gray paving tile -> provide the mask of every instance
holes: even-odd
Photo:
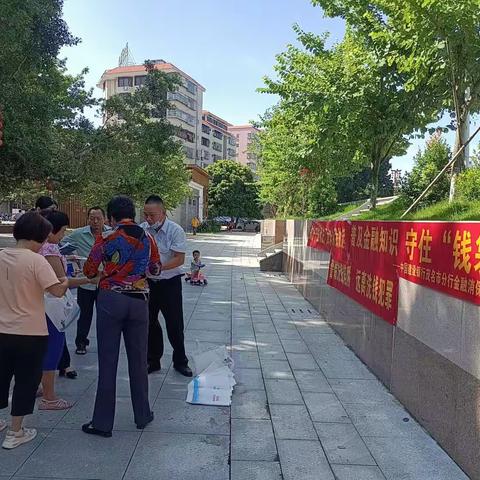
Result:
[[[372,437],[364,438],[367,445],[376,461],[388,480],[400,479],[411,480],[422,479],[429,480],[468,480],[468,478],[436,442],[425,434],[423,436],[388,438]]]
[[[307,347],[306,343],[302,340],[294,340],[282,339],[282,344],[285,352],[288,353],[296,353],[305,354],[309,353],[308,347]]]
[[[277,458],[277,451],[271,421],[269,420],[239,419],[232,418],[231,447],[232,460],[248,460],[275,461]]]
[[[287,361],[287,357],[281,345],[280,344],[276,345],[272,345],[264,346],[260,344],[258,347],[259,358],[266,360],[278,360]]]
[[[260,323],[255,321],[255,319],[253,319],[253,323],[255,332],[257,333],[276,334],[276,331],[274,326],[272,322],[264,322]]]
[[[291,440],[279,440],[278,443],[279,456],[282,468],[283,476],[284,480],[334,480],[334,477],[319,441]]]
[[[188,404],[185,401],[172,399],[159,399],[155,404],[153,410],[155,414],[155,420],[145,429],[149,431],[176,433],[207,434],[215,434],[228,435],[230,432],[230,408],[226,407],[195,405]]]
[[[237,382],[235,389],[241,386],[247,387],[247,389],[252,390],[264,390],[264,382],[261,369],[250,369],[234,368],[235,378]]]
[[[314,358],[311,354],[307,353],[287,353],[287,357],[291,367],[294,370],[319,370],[319,367],[316,362]]]
[[[230,332],[231,328],[230,327],[230,320],[226,321],[219,321],[197,320],[192,320],[189,324],[186,330],[188,331],[191,330],[200,330],[217,331]]]
[[[235,368],[253,368],[260,369],[260,360],[255,346],[255,350],[247,351],[233,351],[232,357],[235,363]]]
[[[286,379],[293,380],[294,378],[289,363],[286,361],[271,360],[262,358],[261,362],[264,378],[273,379]]]
[[[317,436],[312,422],[305,406],[301,405],[271,405],[270,410],[275,436],[277,440],[281,439],[312,440],[316,440]]]
[[[276,345],[281,346],[281,344],[280,340],[275,332],[271,333],[262,333],[256,332],[256,338],[258,343],[266,346],[271,345]]]
[[[185,400],[187,396],[188,386],[183,384],[179,384],[165,383],[162,387],[159,393],[156,402],[160,402],[167,398],[172,399]]]
[[[46,438],[50,430],[51,429],[43,429],[37,428],[37,437],[32,441],[18,448],[10,450],[7,450],[0,448],[0,469],[1,473],[6,475],[7,479],[17,471]],[[5,430],[0,435],[1,443],[4,440]],[[29,421],[28,425],[36,428],[36,425]]]
[[[341,379],[332,379],[330,382],[331,387],[343,404],[348,403],[354,403],[368,405],[376,405],[380,403],[398,403],[394,398],[378,380],[363,380]]]
[[[335,464],[376,465],[376,463],[370,454],[365,444],[352,424],[328,423],[315,423],[315,427],[328,459],[330,463]]]
[[[109,439],[102,438],[91,435],[87,435],[81,431],[80,426],[75,430],[53,430],[27,460],[19,470],[17,476],[31,476],[66,479],[77,475],[80,471],[83,478],[93,478],[101,480],[115,480],[122,478],[140,436],[140,432],[115,432],[113,437]],[[72,453],[74,452],[81,452],[81,455]]]
[[[305,392],[318,392],[331,393],[332,390],[326,378],[323,373],[319,370],[313,370],[307,371],[295,370],[294,372],[295,378],[300,389],[302,393]]]
[[[316,359],[321,369],[327,378],[348,379],[359,379],[374,380],[375,378],[373,374],[368,369],[359,359],[344,359],[336,357],[332,357],[321,360],[317,358]]]
[[[425,438],[427,437],[423,430],[406,411],[403,407],[392,405],[377,405],[373,407],[369,405],[355,404],[345,404],[344,406],[352,422],[355,426],[362,437],[372,436],[391,437],[418,436]]]
[[[265,384],[269,404],[293,404],[302,405],[304,404],[302,396],[296,382],[293,380],[265,379]]]
[[[242,461],[232,461],[231,470],[231,480],[282,480],[282,476],[280,466],[278,462],[264,462]]]
[[[230,333],[222,331],[200,330],[186,330],[185,334],[185,338],[195,341],[199,341],[214,342],[226,344],[230,342]]]
[[[385,480],[384,475],[378,467],[370,466],[348,465],[332,465],[332,468],[335,474],[337,480]]]
[[[335,395],[330,393],[315,393],[309,392],[303,394],[305,402],[312,418],[316,422],[327,422],[350,423],[350,420],[347,413]]]
[[[213,435],[198,435],[144,432],[139,442],[124,478],[126,480],[152,480],[167,479],[198,480],[202,478],[213,480],[225,480],[229,478],[228,458],[229,452],[228,437]]]
[[[232,418],[270,419],[270,416],[267,407],[267,398],[264,390],[257,390],[243,391],[239,389],[234,392],[232,399],[231,414]]]

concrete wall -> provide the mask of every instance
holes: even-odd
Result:
[[[309,222],[288,220],[286,228],[287,237],[284,267],[291,280],[305,297],[324,315],[326,319],[356,353],[464,470],[473,479],[480,479],[480,307],[400,279],[398,325],[392,326],[341,293],[327,285],[329,254],[306,247],[309,226]]]

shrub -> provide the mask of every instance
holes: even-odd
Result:
[[[213,220],[209,219],[201,223],[197,230],[198,233],[216,233],[221,231],[221,224]]]
[[[473,201],[480,200],[480,167],[474,167],[466,170],[459,175],[457,179],[456,186],[458,197],[462,199]]]

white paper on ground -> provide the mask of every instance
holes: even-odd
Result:
[[[197,355],[193,355],[192,360],[194,371],[196,375],[201,373],[214,362],[221,365],[225,365],[232,369],[233,367],[233,359],[229,355],[226,346],[219,347],[195,354]]]

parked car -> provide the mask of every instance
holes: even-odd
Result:
[[[245,221],[239,221],[237,225],[237,229],[242,231],[249,232],[260,232],[260,229],[261,225],[259,221],[253,220],[247,220]]]

